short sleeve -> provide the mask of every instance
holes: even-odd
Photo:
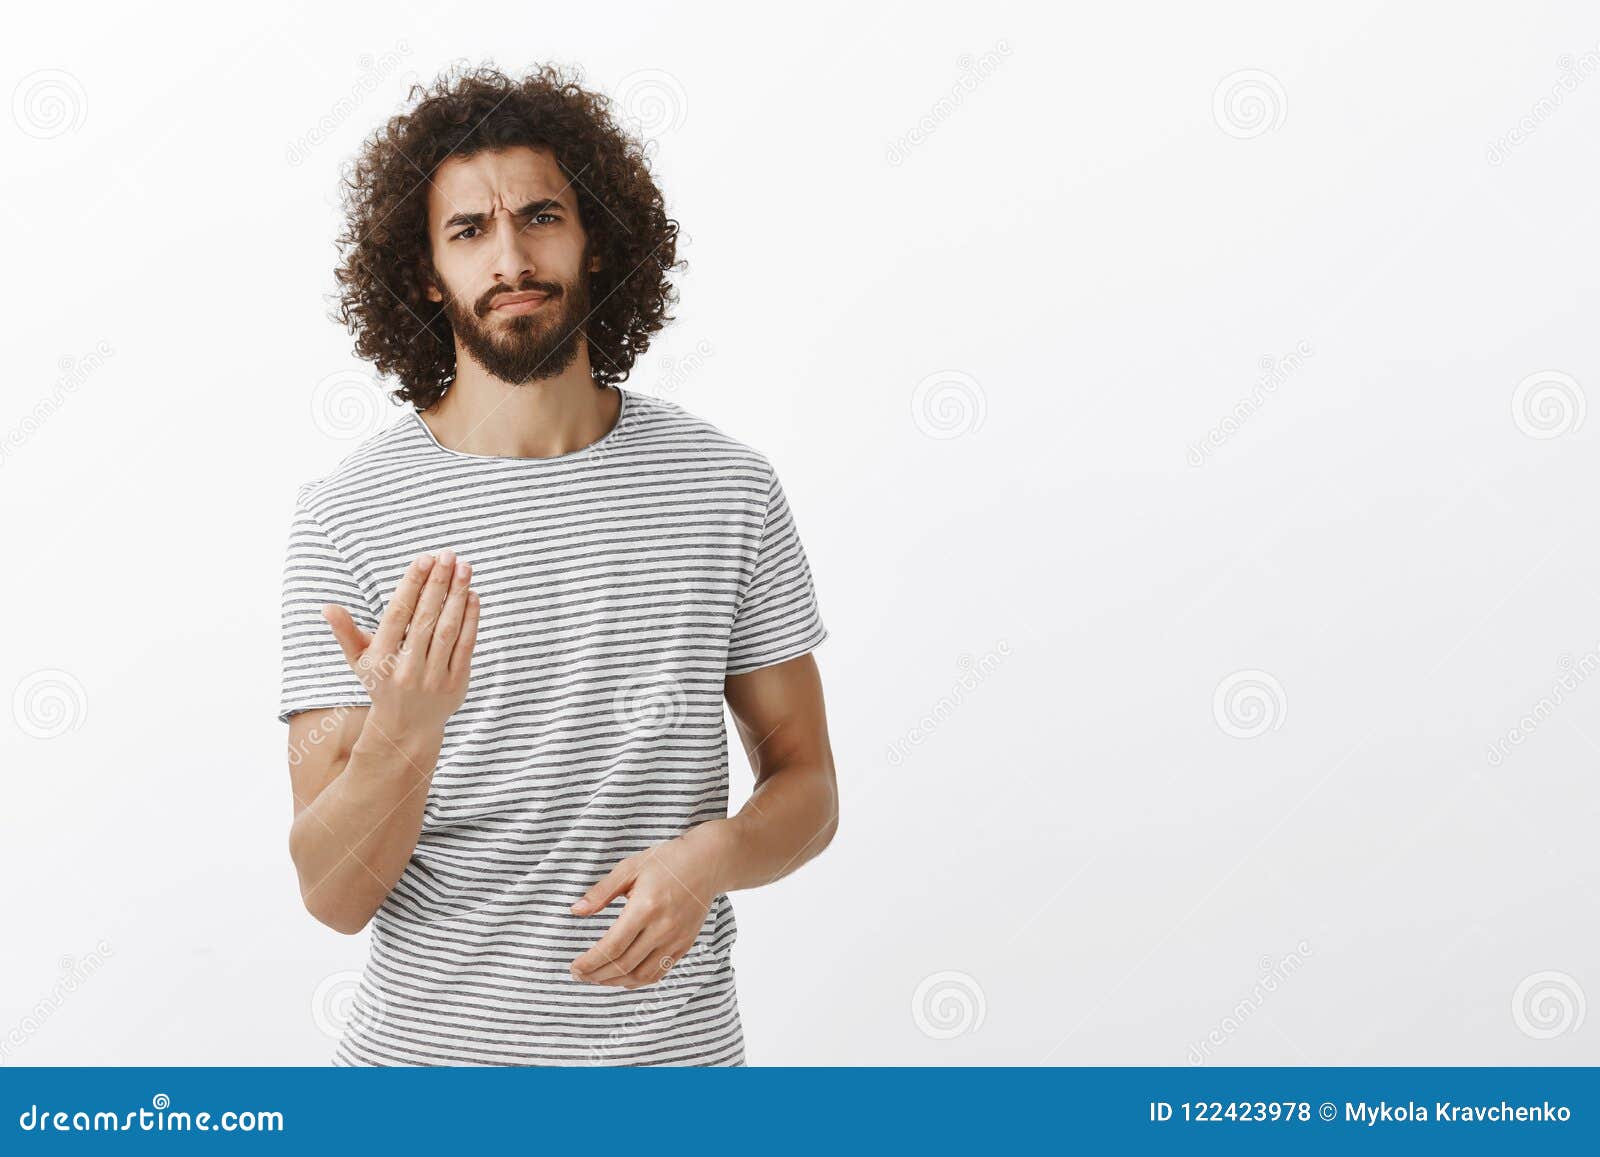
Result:
[[[297,498],[287,542],[282,580],[281,629],[281,677],[277,719],[285,724],[293,713],[312,708],[371,704],[369,693],[349,666],[320,608],[329,602],[344,606],[358,625],[370,633],[376,631],[378,619],[352,575],[349,564],[304,501],[303,491]]]
[[[828,635],[821,618],[808,561],[779,478],[774,471],[769,489],[766,513],[755,564],[735,612],[725,670],[727,675],[737,675],[795,658],[817,647]]]

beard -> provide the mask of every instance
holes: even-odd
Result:
[[[505,382],[518,385],[559,375],[573,363],[585,338],[583,325],[589,310],[588,277],[582,274],[573,284],[527,280],[509,292],[537,292],[549,295],[541,307],[529,314],[500,316],[492,308],[508,291],[497,289],[469,306],[454,294],[446,295],[445,311],[457,341],[488,373]]]

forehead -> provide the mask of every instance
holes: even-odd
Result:
[[[512,211],[532,201],[547,198],[556,200],[576,210],[576,200],[570,183],[549,149],[523,146],[501,150],[480,152],[469,157],[451,157],[439,165],[430,183],[428,198],[430,223],[437,224],[456,212],[489,213],[504,208]]]

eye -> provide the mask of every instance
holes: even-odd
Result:
[[[561,218],[558,214],[547,212],[534,214],[530,221],[530,226],[536,223],[539,218],[548,218],[551,223],[559,222]],[[468,226],[459,233],[450,238],[451,241],[466,239],[468,234],[478,232],[477,226]]]

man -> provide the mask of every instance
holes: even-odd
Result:
[[[737,931],[727,893],[784,877],[828,845],[837,824],[835,776],[814,649],[826,636],[794,518],[769,460],[679,407],[619,385],[668,315],[676,233],[638,147],[611,124],[603,101],[546,68],[518,81],[484,68],[446,79],[368,142],[351,181],[341,310],[361,353],[397,379],[407,413],[298,492],[284,571],[280,720],[287,722],[295,813],[289,844],[307,910],[345,934],[372,925],[370,953],[333,1064],[496,1064],[743,1065],[746,1060],[730,953]],[[748,805],[728,817],[725,697],[758,780]]]

